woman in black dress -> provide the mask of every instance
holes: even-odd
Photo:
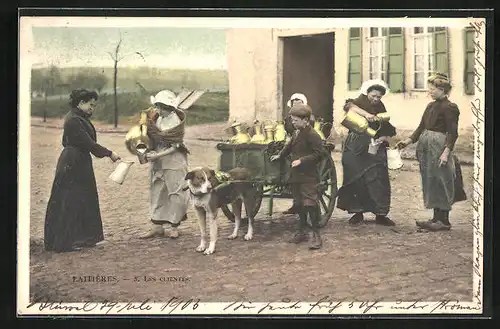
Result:
[[[419,125],[413,134],[408,138],[398,143],[397,147],[401,149],[413,143],[417,143],[416,154],[420,169],[424,203],[425,207],[433,210],[433,217],[429,220],[416,222],[417,226],[433,231],[449,230],[451,226],[449,219],[449,213],[455,202],[466,200],[466,195],[463,189],[463,182],[459,160],[453,154],[454,145],[458,137],[458,125],[460,112],[458,106],[447,98],[451,90],[451,83],[445,74],[437,73],[429,77],[429,93],[433,101],[427,105]]]
[[[65,116],[62,144],[64,148],[58,160],[55,176],[48,205],[45,219],[44,240],[45,250],[49,251],[62,252],[78,250],[84,247],[92,247],[104,239],[97,189],[92,163],[91,153],[98,158],[108,157],[114,162],[120,159],[117,154],[100,145],[96,141],[96,131],[89,119],[93,112],[98,96],[96,92],[81,89],[72,91],[70,98],[71,111]]]
[[[363,213],[370,212],[376,215],[375,223],[387,226],[395,226],[394,222],[386,216],[390,209],[391,193],[390,182],[388,170],[386,149],[390,138],[396,134],[396,129],[388,122],[381,121],[377,122],[376,114],[387,112],[381,98],[386,94],[387,88],[383,82],[370,80],[365,82],[360,95],[355,99],[348,99],[344,107],[344,111],[354,111],[367,119],[373,130],[376,126],[381,125],[375,138],[380,144],[375,154],[370,154],[368,150],[372,138],[366,134],[361,134],[350,130],[344,143],[342,156],[343,174],[343,185],[338,192],[338,208],[354,214],[348,222],[353,225],[361,223],[364,219]]]

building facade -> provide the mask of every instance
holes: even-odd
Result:
[[[433,70],[449,74],[453,88],[449,98],[458,105],[461,111],[459,126],[463,129],[471,126],[473,115],[470,110],[470,104],[478,90],[474,85],[474,30],[466,25],[462,27],[417,27],[302,29],[232,29],[227,32],[227,52],[229,76],[230,120],[246,121],[259,120],[278,120],[288,113],[286,102],[292,93],[301,92],[306,95],[315,114],[333,123],[337,129],[342,129],[339,122],[343,114],[342,109],[346,99],[356,97],[363,81],[375,78],[382,79],[388,83],[391,91],[383,99],[394,125],[401,129],[415,129],[426,106],[431,100],[428,95],[426,78]]]

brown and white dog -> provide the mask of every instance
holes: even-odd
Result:
[[[228,172],[229,176],[229,184],[220,185],[221,183],[217,178],[214,170],[206,167],[192,169],[185,177],[188,186],[184,189],[189,189],[190,193],[190,199],[197,214],[201,237],[200,245],[196,249],[197,252],[203,252],[207,255],[214,253],[216,242],[218,238],[218,228],[216,220],[220,208],[224,205],[231,204],[235,219],[235,224],[233,232],[227,239],[233,239],[237,238],[241,222],[242,203],[244,204],[248,219],[248,230],[243,239],[250,240],[253,238],[253,212],[259,191],[250,181],[251,177],[249,171],[244,168],[235,168]],[[209,222],[210,234],[210,240],[207,247],[206,230],[206,224],[207,218]],[[235,181],[247,181],[245,182],[233,182]]]

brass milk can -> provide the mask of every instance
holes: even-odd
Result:
[[[283,121],[278,121],[275,129],[275,133],[274,140],[277,141],[282,141],[286,140],[286,133],[284,123]]]
[[[266,140],[266,138],[262,132],[262,127],[261,123],[257,120],[255,120],[254,123],[254,128],[255,132],[250,141],[251,143],[260,144],[264,144]]]
[[[376,130],[369,127],[369,124],[367,119],[357,113],[353,111],[349,110],[345,115],[341,123],[345,127],[358,133],[363,134],[367,134],[373,138],[376,134],[380,128],[380,124]]]
[[[325,140],[325,137],[321,129],[321,123],[318,119],[316,122],[315,120],[314,126],[314,130],[318,133],[321,138],[321,139]]]
[[[237,122],[236,122],[231,125],[231,126],[232,127],[234,136],[230,139],[230,143],[233,144],[240,144],[249,143],[250,141],[250,136],[246,133],[243,132],[241,127],[241,123]]]
[[[125,137],[125,142],[127,150],[132,154],[139,156],[139,162],[142,164],[146,163],[145,155],[147,151],[149,151],[151,147],[151,143],[150,139],[147,134],[147,126],[144,124],[140,124],[132,127],[128,132]],[[143,112],[141,115],[141,122],[145,122],[146,116],[147,114]]]
[[[274,126],[272,123],[273,122],[268,122],[264,127],[264,129],[266,137],[265,143],[267,144],[273,142],[274,140],[275,127]]]

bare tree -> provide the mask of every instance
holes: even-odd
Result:
[[[121,32],[120,34],[119,41],[115,48],[114,53],[110,52],[108,52],[114,62],[113,86],[114,92],[114,127],[117,128],[119,115],[118,111],[117,88],[118,62],[122,60],[125,56],[121,56],[119,55],[122,42]],[[145,60],[142,54],[138,52],[134,52],[143,58]]]
[[[120,47],[122,42],[121,33],[120,34],[120,38],[118,43],[116,47],[114,53],[108,52],[109,56],[110,55],[114,62],[113,86],[114,92],[114,127],[117,128],[118,124],[118,111],[117,90],[117,82],[118,66],[118,62],[123,59],[123,56],[119,57]]]

